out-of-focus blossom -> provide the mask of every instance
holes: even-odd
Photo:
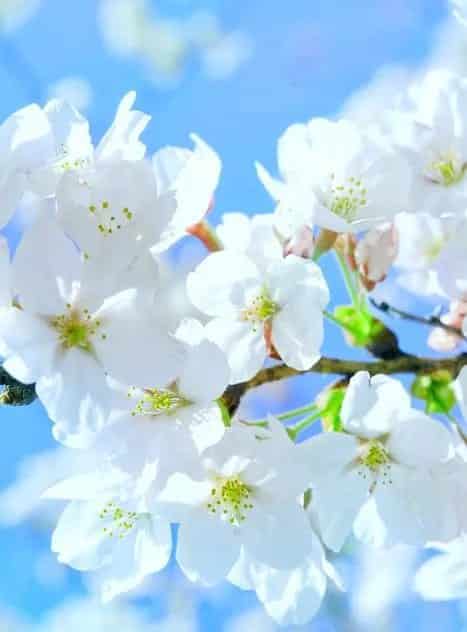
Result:
[[[452,352],[462,344],[462,338],[454,333],[440,327],[436,327],[429,335],[427,343],[433,349],[439,352]],[[467,314],[467,303],[460,301],[453,301],[450,305],[449,310],[446,314],[442,315],[440,319],[445,325],[458,328],[460,334],[462,329],[462,324]]]
[[[81,77],[69,76],[58,80],[50,86],[48,91],[50,99],[58,99],[66,101],[78,110],[83,111],[87,109],[91,103],[93,98],[93,91],[89,82],[85,79]]]
[[[0,3],[0,30],[9,33],[20,27],[31,18],[37,11],[40,8],[41,0],[2,0]]]
[[[385,550],[362,546],[356,551],[357,575],[353,584],[356,590],[352,591],[351,604],[353,616],[362,632],[379,632],[393,629],[391,623],[394,607],[400,602],[409,598],[410,580],[418,553],[415,548],[404,546],[398,546]]]
[[[183,77],[187,65],[192,59],[200,64],[202,73],[208,78],[218,80],[226,79],[236,72],[238,68],[250,58],[253,50],[252,40],[247,34],[239,30],[229,32],[224,30],[215,14],[205,11],[199,11],[184,19],[163,16],[154,12],[148,0],[101,0],[99,7],[99,20],[104,39],[111,50],[124,57],[133,57],[141,61],[147,69],[152,80],[160,87],[170,88],[176,86]]]

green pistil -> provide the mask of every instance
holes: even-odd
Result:
[[[218,483],[211,491],[211,500],[207,504],[208,511],[213,514],[217,514],[232,524],[237,526],[246,520],[246,515],[254,506],[251,502],[251,489],[237,476],[227,479],[219,479]]]
[[[141,399],[140,399],[132,412],[133,416],[139,415],[152,416],[173,414],[177,410],[182,407],[189,405],[191,403],[175,391],[168,389],[146,389]],[[131,391],[127,394],[132,397]]]
[[[242,319],[248,321],[255,323],[267,321],[275,315],[279,310],[279,305],[272,300],[267,290],[264,287],[260,294],[254,298],[249,306],[242,311]]]
[[[454,185],[461,181],[464,177],[465,171],[465,165],[460,168],[456,168],[453,160],[448,160],[448,161],[436,163],[433,165],[433,169],[441,176],[441,184],[447,187]]]
[[[331,176],[332,183],[331,192],[331,197],[329,205],[329,209],[336,215],[347,221],[352,221],[356,219],[359,209],[363,207],[367,204],[367,189],[363,186],[361,181],[351,176],[345,185],[338,185],[334,183],[335,177],[333,173]]]
[[[106,523],[111,525],[103,528],[103,532],[110,537],[115,537],[122,539],[128,535],[134,527],[141,515],[132,511],[126,511],[111,501],[107,503],[99,514],[99,518],[106,521]]]
[[[78,348],[87,352],[92,352],[92,338],[97,332],[101,325],[101,321],[93,319],[86,309],[82,312],[67,305],[67,313],[56,316],[51,319],[51,325],[57,331],[60,343],[67,349],[74,348]],[[102,338],[106,338],[106,334],[101,334]]]

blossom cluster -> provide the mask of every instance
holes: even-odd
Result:
[[[430,598],[466,594],[465,582],[432,584],[433,574],[460,564],[465,575],[467,451],[461,426],[438,400],[453,396],[467,420],[467,367],[449,381],[441,395],[429,399],[425,375],[413,390],[431,405],[422,413],[397,378],[359,371],[306,408],[262,420],[247,419],[230,404],[229,395],[253,384],[266,365],[280,360],[290,373],[310,371],[321,361],[326,316],[345,331],[353,345],[369,347],[385,329],[369,310],[366,294],[382,283],[394,264],[399,282],[415,293],[449,299],[452,310],[442,318],[452,326],[429,339],[436,348],[451,349],[463,343],[467,330],[467,80],[447,71],[432,71],[409,89],[398,105],[369,124],[319,118],[289,127],[278,141],[278,179],[257,164],[258,177],[277,205],[273,213],[251,216],[228,212],[215,230],[206,223],[221,173],[221,159],[207,143],[193,134],[193,148],[165,147],[149,158],[140,137],[151,117],[134,109],[134,92],[123,97],[112,124],[97,146],[92,143],[88,121],[68,103],[55,99],[43,107],[33,104],[13,114],[1,126],[0,225],[5,227],[26,195],[33,197],[35,210],[12,257],[4,240],[0,252],[0,349],[5,373],[22,384],[32,384],[53,425],[53,436],[71,455],[84,454],[82,471],[56,483],[45,495],[68,502],[52,535],[52,549],[62,563],[92,575],[105,602],[131,590],[175,559],[188,579],[209,587],[225,579],[242,589],[254,591],[270,616],[280,623],[307,623],[318,610],[330,582],[342,588],[342,581],[327,556],[341,551],[350,535],[375,547],[436,545],[446,551],[417,573],[417,589]],[[175,244],[189,234],[200,238],[210,251],[183,283],[196,317],[167,313],[162,257]],[[352,304],[329,313],[330,290],[319,264],[322,255],[333,248],[343,266]],[[300,441],[302,432],[321,419],[321,431]],[[294,426],[282,423],[300,417]]]

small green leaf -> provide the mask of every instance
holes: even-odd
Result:
[[[456,403],[456,399],[454,391],[452,387],[452,376],[450,372],[445,370],[439,370],[428,374],[421,374],[416,377],[412,385],[411,391],[414,396],[421,400],[425,401],[425,411],[428,413],[437,413],[448,414]]]

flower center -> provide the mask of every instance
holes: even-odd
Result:
[[[466,165],[461,163],[453,158],[448,158],[448,159],[433,163],[431,167],[430,171],[434,172],[435,178],[436,181],[446,187],[454,185],[460,182],[464,177],[466,169]]]
[[[211,499],[207,504],[207,508],[212,514],[216,514],[233,525],[239,525],[245,521],[247,513],[255,506],[251,502],[251,498],[252,490],[237,476],[226,479],[219,478],[216,485],[211,490]]]
[[[89,165],[89,158],[81,158],[77,156],[72,156],[66,146],[62,145],[57,151],[57,157],[53,165],[54,171],[59,173],[72,171],[85,168]]]
[[[330,211],[336,215],[347,221],[352,221],[356,219],[359,209],[367,205],[367,190],[363,185],[361,180],[351,177],[343,184],[337,184],[335,181],[335,175],[331,173],[331,191],[330,198],[327,205]]]
[[[424,254],[428,262],[432,263],[436,261],[441,253],[444,246],[444,241],[441,237],[432,241],[424,250]]]
[[[376,440],[370,440],[365,446],[362,454],[359,459],[360,463],[373,472],[378,472],[381,467],[391,462],[391,460],[387,451],[380,441]]]
[[[104,507],[99,514],[99,518],[107,524],[103,528],[103,532],[110,537],[115,537],[122,539],[128,535],[134,527],[137,521],[141,518],[141,514],[134,512],[125,510],[118,506],[113,501],[109,501]]]
[[[272,300],[267,289],[263,288],[259,294],[255,297],[247,307],[242,310],[241,315],[242,320],[248,321],[256,324],[261,323],[273,317],[279,310],[279,305]]]
[[[81,311],[73,308],[68,304],[66,313],[56,316],[51,319],[51,325],[57,331],[59,340],[63,347],[67,349],[76,347],[88,352],[92,351],[92,344],[91,339],[97,332],[101,325],[101,321],[92,318],[88,310],[85,308],[81,314]],[[106,339],[106,334],[101,334],[102,339]]]
[[[97,205],[93,204],[88,207],[89,213],[96,218],[97,222],[98,222],[97,227],[100,233],[106,236],[110,235],[119,230],[124,226],[130,223],[133,218],[133,213],[126,207],[122,209],[112,209],[110,203],[106,200],[104,200]]]
[[[190,404],[190,402],[174,390],[166,389],[145,389],[141,398],[136,405],[132,413],[133,416],[140,415],[148,416],[169,415],[173,413],[180,408]],[[132,395],[131,390],[128,394],[130,398]]]

